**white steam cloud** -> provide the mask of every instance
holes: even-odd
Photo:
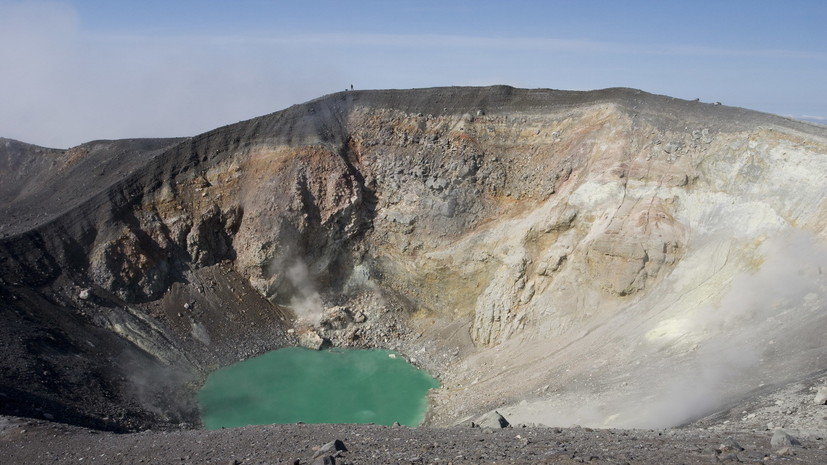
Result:
[[[827,247],[814,236],[803,232],[796,232],[789,235],[768,240],[760,247],[759,254],[762,258],[755,271],[743,273],[735,277],[729,289],[717,305],[705,307],[690,317],[686,329],[701,342],[683,363],[663,376],[669,380],[664,389],[647,400],[644,407],[634,415],[630,425],[655,428],[674,426],[706,413],[765,383],[777,382],[796,376],[799,362],[792,362],[800,344],[819,344],[808,340],[807,329],[824,317],[827,292],[827,283],[822,270],[827,266]]]
[[[792,233],[766,240],[754,255],[751,268],[735,275],[729,284],[721,284],[722,293],[715,304],[690,308],[682,307],[668,319],[643,328],[637,326],[639,315],[630,315],[630,326],[637,328],[629,333],[628,343],[636,345],[637,349],[613,360],[619,369],[605,373],[584,371],[577,382],[594,377],[594,392],[590,382],[560,388],[544,398],[498,409],[511,420],[555,426],[585,425],[597,427],[662,428],[685,424],[738,401],[761,387],[792,381],[824,368],[822,360],[827,356],[827,341],[824,337],[827,320],[827,245],[813,234],[802,232]],[[593,356],[611,358],[617,346],[607,345]],[[599,343],[589,338],[588,343]],[[728,279],[718,276],[711,279]]]
[[[314,325],[318,325],[322,317],[324,309],[322,298],[311,276],[308,268],[304,261],[298,258],[293,265],[287,268],[285,275],[296,291],[295,295],[291,297],[291,307],[296,316],[300,319],[306,322]]]

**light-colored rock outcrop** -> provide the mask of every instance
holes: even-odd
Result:
[[[158,152],[160,144],[149,144],[120,183],[76,190],[86,200],[42,221],[9,207],[8,215],[23,215],[15,237],[4,239],[0,266],[4,282],[25,284],[78,314],[94,314],[89,323],[113,331],[160,359],[207,369],[267,348],[296,342],[284,332],[293,324],[309,345],[319,347],[322,334],[342,344],[391,346],[442,376],[443,387],[433,395],[432,423],[457,423],[495,408],[516,423],[640,426],[668,426],[683,422],[763,383],[782,382],[818,368],[818,357],[826,355],[827,295],[821,267],[827,267],[827,133],[824,128],[739,109],[682,101],[623,88],[584,93],[498,88],[360,92],[335,95],[186,140]],[[91,300],[77,299],[78,289],[90,289]],[[131,310],[106,313],[106,305]],[[182,313],[183,302],[198,302]],[[27,174],[20,185],[36,182]]]

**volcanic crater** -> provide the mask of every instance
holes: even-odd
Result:
[[[623,87],[585,92],[495,87],[342,92],[189,138],[94,141],[63,151],[0,138],[0,349],[0,413],[117,432],[199,427],[194,394],[212,370],[277,348],[301,345],[393,349],[440,379],[441,387],[431,393],[427,426],[464,425],[495,409],[515,424],[615,428],[662,428],[683,425],[777,388],[822,379],[827,369],[827,287],[822,268],[827,265],[827,127],[724,105],[682,100]],[[802,424],[802,437],[824,435],[817,422]]]

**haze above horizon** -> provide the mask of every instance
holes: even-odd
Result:
[[[827,33],[822,26],[827,14],[827,2],[801,0],[786,2],[527,1],[303,2],[244,0],[233,2],[176,1],[112,2],[77,0],[48,2],[0,0],[0,131],[0,136],[52,147],[67,147],[95,139],[189,136],[229,123],[276,111],[353,85],[359,89],[508,84],[517,87],[583,90],[623,86],[686,99],[694,98],[827,123]]]

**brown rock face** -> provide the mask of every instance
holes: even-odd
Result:
[[[745,110],[677,100],[629,89],[576,92],[499,87],[341,93],[187,139],[92,142],[66,151],[0,140],[0,214],[0,309],[7,324],[0,328],[0,346],[7,354],[0,377],[0,413],[40,416],[46,411],[59,420],[113,429],[198,422],[191,393],[212,369],[275,348],[296,344],[395,348],[441,377],[443,387],[432,395],[431,424],[453,424],[496,408],[513,422],[646,426],[672,426],[713,408],[761,383],[781,382],[817,369],[817,357],[827,353],[821,330],[827,325],[825,284],[819,280],[827,222],[827,142],[825,128]],[[707,379],[695,392],[717,392],[681,411],[671,411],[671,381]],[[793,286],[783,276],[799,276]]]

